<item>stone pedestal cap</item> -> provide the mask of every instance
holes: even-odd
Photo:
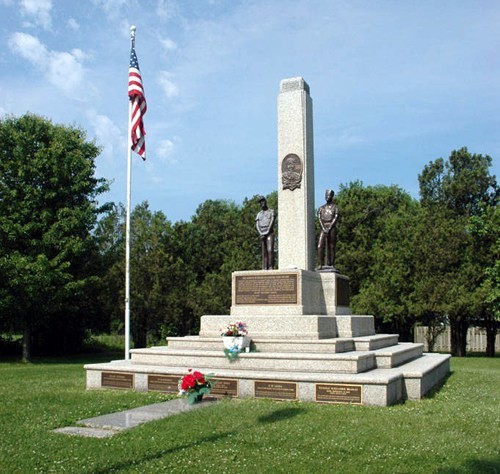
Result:
[[[309,86],[305,80],[301,77],[291,78],[282,80],[280,84],[280,93],[292,91],[305,90],[309,95],[310,91]]]

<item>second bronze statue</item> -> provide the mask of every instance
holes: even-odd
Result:
[[[274,227],[275,219],[274,210],[268,208],[266,198],[260,195],[258,201],[261,209],[255,218],[257,231],[258,231],[261,243],[262,259],[262,270],[269,270],[273,268],[274,256]]]
[[[329,189],[325,193],[326,204],[325,204],[318,209],[318,218],[321,229],[317,250],[318,261],[319,263],[318,270],[323,270],[336,271],[334,265],[336,241],[336,230],[335,226],[339,217],[339,210],[333,201],[334,195],[334,191]],[[326,266],[325,263],[325,253],[326,255]]]

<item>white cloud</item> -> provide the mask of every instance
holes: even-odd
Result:
[[[101,7],[108,16],[113,17],[118,15],[123,6],[127,4],[127,0],[92,0],[93,4]]]
[[[177,49],[177,45],[174,41],[169,38],[160,38],[160,42],[166,52],[171,51]]]
[[[163,160],[173,164],[178,162],[172,157],[175,148],[174,143],[168,139],[164,140],[160,141],[159,145],[157,148],[157,155]]]
[[[72,53],[64,52],[52,52],[48,67],[47,76],[52,84],[69,94],[76,90],[83,83],[84,70],[82,65],[79,61],[79,58]]]
[[[13,52],[17,53],[35,65],[42,67],[48,55],[48,51],[44,45],[35,37],[29,34],[17,32],[9,38],[9,46]]]
[[[12,51],[26,59],[44,73],[49,82],[70,96],[76,96],[80,95],[85,72],[82,63],[87,56],[81,50],[75,49],[70,52],[49,51],[35,36],[24,33],[17,32],[12,35],[9,40],[9,45]]]
[[[51,18],[50,14],[52,7],[52,0],[20,0],[21,11],[22,15],[27,17],[33,20],[35,24],[40,25],[45,29],[50,29],[51,25]]]
[[[176,4],[171,0],[158,0],[157,5],[156,12],[158,16],[161,20],[167,20],[173,17],[176,13],[178,9]]]
[[[167,98],[167,99],[171,99],[179,95],[179,89],[177,85],[171,80],[172,74],[166,71],[160,71],[159,76],[157,81],[163,90]]]
[[[68,27],[74,31],[76,31],[80,29],[80,25],[79,24],[74,18],[70,18],[68,21]]]
[[[103,147],[102,155],[109,160],[112,160],[116,158],[115,154],[123,152],[126,149],[127,141],[126,135],[122,134],[118,126],[106,115],[99,114],[94,110],[88,110],[86,113],[87,118],[93,129],[98,145]]]

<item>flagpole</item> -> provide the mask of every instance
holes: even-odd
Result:
[[[128,139],[127,174],[127,186],[126,209],[126,227],[125,272],[125,360],[130,360],[130,224],[131,202],[131,180],[132,168],[131,164],[132,146],[131,130],[132,126],[132,101],[129,100],[128,134]],[[131,45],[132,50],[135,46],[135,35],[136,27],[131,25],[130,31]]]

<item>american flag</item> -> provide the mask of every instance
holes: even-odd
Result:
[[[147,110],[147,106],[137,56],[134,48],[132,47],[130,57],[129,76],[128,95],[132,105],[131,109],[131,149],[141,156],[144,160],[146,159],[145,140],[146,133],[144,127],[143,118]]]

